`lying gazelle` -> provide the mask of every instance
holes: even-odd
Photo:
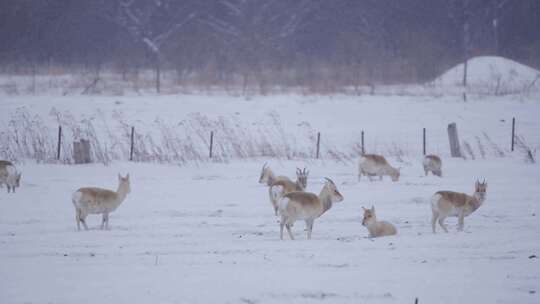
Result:
[[[362,225],[368,229],[370,238],[394,235],[397,234],[397,229],[391,223],[384,221],[378,221],[376,217],[374,205],[369,209],[365,209],[367,208],[362,207],[364,211],[364,216],[362,221]]]
[[[298,167],[296,171],[297,178],[296,182],[293,182],[287,178],[288,179],[279,179],[273,182],[273,183],[269,188],[269,194],[271,203],[274,209],[276,216],[278,209],[278,201],[280,197],[287,193],[295,191],[304,191],[307,186],[307,180],[309,173],[305,167],[302,171]]]
[[[425,175],[427,176],[429,172],[432,172],[432,174],[437,176],[442,177],[442,162],[439,156],[435,155],[426,155],[423,160],[423,168],[424,166]]]
[[[485,181],[481,183],[476,180],[475,187],[475,191],[472,196],[462,193],[447,191],[439,191],[434,194],[431,199],[432,215],[432,227],[433,233],[436,233],[436,225],[437,219],[439,224],[446,233],[448,231],[444,223],[445,218],[451,216],[458,217],[458,230],[463,230],[464,226],[464,218],[474,212],[482,205],[486,198],[487,184]]]
[[[116,192],[106,189],[90,187],[82,188],[78,189],[72,196],[72,201],[76,211],[76,217],[77,229],[80,230],[80,223],[82,223],[85,229],[88,230],[86,222],[86,218],[88,214],[102,214],[102,218],[101,229],[108,229],[109,219],[109,214],[118,208],[118,207],[125,199],[128,193],[131,191],[129,173],[123,178],[119,173],[118,178],[119,184]]]
[[[400,176],[400,170],[395,168],[391,166],[383,156],[374,154],[364,154],[360,156],[359,164],[359,168],[358,179],[360,181],[362,174],[368,177],[371,182],[373,176],[378,176],[381,181],[386,174],[391,177],[392,181],[398,181]]]
[[[333,203],[335,203],[343,201],[343,197],[339,192],[334,182],[328,178],[325,177],[326,181],[319,195],[313,193],[296,191],[285,194],[279,201],[278,205],[279,209],[279,213],[281,217],[280,222],[280,239],[283,239],[283,228],[286,227],[289,235],[292,240],[294,239],[291,229],[296,220],[303,220],[306,222],[307,232],[307,238],[311,239],[314,220],[331,208]]]
[[[2,184],[6,184],[8,193],[12,192],[15,193],[15,189],[20,186],[21,174],[17,170],[13,163],[9,161],[4,160],[0,160],[0,187]]]

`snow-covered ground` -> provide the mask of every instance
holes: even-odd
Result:
[[[539,303],[540,269],[536,256],[540,255],[540,203],[540,171],[538,165],[530,165],[516,159],[472,161],[445,159],[444,178],[424,177],[419,158],[414,158],[411,165],[403,167],[401,181],[394,183],[386,179],[382,182],[357,181],[355,165],[321,161],[307,164],[311,172],[308,191],[319,192],[324,176],[332,177],[345,198],[315,222],[312,241],[305,240],[304,223],[297,223],[293,228],[298,240],[279,241],[279,228],[268,199],[266,187],[257,183],[262,161],[238,161],[227,164],[211,164],[184,167],[116,162],[107,167],[100,165],[77,166],[21,164],[24,181],[16,194],[8,195],[1,188],[0,198],[0,303],[356,303],[413,303],[416,296],[420,303]],[[89,216],[90,231],[77,232],[70,195],[77,187],[90,185],[115,188],[118,172],[131,172],[132,190],[127,199],[111,217],[109,231],[99,231],[100,216]],[[448,220],[451,228],[448,234],[431,232],[429,198],[433,192],[443,189],[471,192],[476,178],[486,178],[488,182],[488,199],[482,207],[465,220],[465,232],[456,232],[456,218]],[[361,224],[362,206],[376,206],[378,217],[393,222],[400,232],[397,236],[375,239],[367,239],[367,231]],[[296,166],[307,165],[301,162],[269,162],[276,173],[292,175]]]
[[[119,157],[107,166],[99,164],[85,165],[45,164],[23,159],[16,163],[24,179],[16,194],[7,194],[4,187],[0,189],[0,303],[413,303],[416,297],[420,303],[540,303],[540,220],[540,165],[524,163],[522,150],[510,151],[511,117],[516,117],[516,131],[532,149],[540,148],[540,104],[535,96],[472,97],[465,103],[457,96],[307,96],[289,95],[246,98],[188,95],[100,97],[94,96],[0,96],[0,136],[4,136],[38,126],[40,138],[52,141],[51,148],[54,154],[57,123],[66,123],[64,139],[68,148],[73,138],[67,126],[92,122],[96,136]],[[277,174],[292,176],[296,167],[307,166],[311,172],[307,190],[318,193],[326,176],[332,178],[345,198],[315,222],[312,240],[306,241],[302,222],[293,227],[297,240],[279,241],[279,227],[268,199],[267,187],[257,183],[262,164],[267,161]],[[200,155],[207,155],[206,132],[216,131],[216,153],[222,161],[201,160],[182,163],[126,163],[127,128],[132,125],[163,145],[172,138],[181,142],[190,140]],[[117,173],[131,173],[132,191],[125,202],[111,215],[109,231],[99,231],[100,216],[89,216],[90,231],[77,232],[71,193],[82,185],[116,189]],[[482,207],[465,220],[465,232],[456,232],[457,219],[449,219],[450,233],[431,233],[429,197],[438,189],[472,193],[476,178],[488,181],[488,199]],[[357,152],[361,129],[366,133],[366,151],[386,154],[393,165],[401,167],[402,176],[398,183],[357,181],[355,157],[343,158],[335,155],[336,151],[350,156]],[[396,224],[399,235],[377,239],[367,239],[367,230],[361,225],[362,207],[376,206],[378,217]],[[223,134],[242,151],[260,135],[289,157],[265,158],[264,142],[255,146],[252,158],[224,157],[235,149],[224,149]],[[421,131],[427,128],[427,151],[443,156],[443,178],[423,177]],[[467,143],[475,158],[462,146],[467,159],[450,159],[446,129],[449,122],[457,122],[462,144]],[[321,160],[313,159],[317,131],[322,132]],[[39,148],[40,141],[25,146]],[[170,130],[181,130],[167,139]],[[12,122],[24,116],[29,120]]]

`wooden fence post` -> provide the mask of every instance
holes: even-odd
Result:
[[[316,159],[319,159],[320,145],[320,132],[318,132],[317,135],[317,139],[316,154]]]
[[[426,153],[426,128],[423,128],[423,154],[425,157]]]
[[[361,148],[362,154],[365,154],[364,139],[364,130],[362,130],[361,133]]]
[[[131,140],[130,151],[130,161],[133,161],[134,145],[134,126],[132,126],[131,131],[130,142]]]
[[[448,125],[448,130],[447,128],[449,138],[451,154],[452,157],[462,157],[459,141],[456,123],[452,123]]]
[[[63,127],[59,126],[58,131],[58,135],[57,152],[57,160],[60,160],[61,146],[61,142],[62,128]]]
[[[211,131],[210,138],[210,143],[209,154],[209,158],[212,158],[213,147],[213,143],[214,133],[215,132]]]
[[[515,117],[513,117],[512,120],[512,130],[511,147],[511,151],[514,151],[515,139]]]
[[[92,161],[90,154],[90,141],[88,140],[82,139],[79,141],[74,141],[73,144],[73,157],[75,164],[82,164],[91,163]]]

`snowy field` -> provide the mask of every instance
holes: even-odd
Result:
[[[540,105],[535,97],[514,96],[471,98],[466,104],[457,97],[366,96],[310,97],[290,95],[246,99],[232,97],[184,95],[115,97],[0,96],[0,129],[5,130],[14,113],[22,108],[30,114],[39,116],[53,135],[57,124],[56,112],[71,113],[75,121],[94,119],[98,134],[123,130],[115,122],[121,121],[151,130],[157,117],[173,125],[196,112],[212,117],[237,117],[240,127],[254,133],[260,128],[275,126],[267,113],[278,112],[284,131],[274,136],[283,136],[292,148],[313,156],[313,139],[298,130],[307,122],[323,134],[322,160],[299,157],[287,160],[267,158],[229,159],[225,162],[202,161],[181,165],[114,161],[108,166],[97,164],[88,165],[40,164],[27,160],[16,163],[23,174],[22,183],[16,194],[8,195],[5,188],[0,188],[0,303],[383,303],[436,303],[540,303],[540,220],[540,165],[524,163],[522,151],[509,152],[511,119],[516,116],[518,135],[524,137],[533,149],[540,147]],[[268,199],[267,187],[257,184],[261,167],[266,160],[277,174],[292,176],[296,167],[307,166],[310,171],[307,190],[318,193],[326,176],[332,178],[345,198],[315,222],[312,241],[305,240],[304,224],[299,222],[293,227],[297,240],[279,241],[279,227]],[[95,186],[116,189],[117,173],[131,173],[131,192],[124,203],[111,215],[109,232],[99,230],[100,216],[89,216],[90,231],[76,232],[75,213],[70,199],[73,191],[82,186]],[[488,185],[487,202],[465,220],[465,232],[456,232],[456,218],[449,219],[450,233],[431,233],[429,197],[437,190],[450,190],[472,193],[476,178],[486,178]],[[357,181],[355,160],[335,160],[328,151],[344,149],[358,142],[361,129],[366,131],[367,152],[397,152],[389,157],[390,162],[401,168],[402,177],[396,184],[387,179],[382,182]],[[361,225],[362,207],[376,206],[378,218],[395,223],[399,235],[378,239],[367,239],[367,229]],[[428,130],[428,151],[443,155],[443,178],[424,177],[421,165],[421,130],[425,126]],[[457,121],[461,140],[470,142],[477,160],[449,159],[446,125]],[[483,131],[490,136],[491,144],[482,137]],[[101,121],[112,122],[106,128]]]
[[[19,167],[24,173],[24,182],[15,195],[0,194],[0,303],[358,303],[413,303],[416,296],[420,303],[539,303],[540,269],[537,258],[529,258],[540,253],[540,225],[538,218],[540,171],[538,165],[528,165],[513,158],[493,161],[446,160],[443,179],[424,176],[419,162],[404,168],[400,182],[357,182],[355,166],[323,162],[308,163],[311,173],[307,190],[319,192],[324,175],[332,177],[345,198],[315,222],[313,240],[307,241],[300,222],[293,228],[298,240],[279,241],[279,228],[267,196],[267,188],[257,183],[261,163],[252,161],[187,167],[118,163],[105,167],[101,165],[75,166],[26,164]],[[132,190],[127,199],[111,217],[111,230],[99,231],[100,216],[89,216],[90,232],[77,232],[70,195],[78,186],[89,185],[115,188],[117,172],[131,172]],[[486,177],[489,185],[487,201],[478,211],[467,218],[464,232],[456,232],[456,218],[449,219],[450,233],[431,233],[429,198],[436,190],[447,189],[472,193],[475,177]],[[367,239],[367,230],[361,225],[362,207],[375,205],[379,217],[395,224],[400,232],[397,236],[375,239]],[[291,175],[302,162],[270,162],[276,172]]]

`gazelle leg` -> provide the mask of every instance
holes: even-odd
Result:
[[[292,241],[293,239],[294,241],[294,237],[291,230],[291,225],[288,223],[285,225],[288,233]]]
[[[464,227],[464,213],[462,212],[461,211],[458,217],[458,231],[463,231]]]
[[[439,224],[443,229],[447,234],[448,232],[448,231],[445,224],[444,223],[445,218],[444,217],[440,217],[438,221]]]
[[[280,222],[280,239],[283,240],[283,231],[285,223],[285,218],[286,217],[282,216]]]
[[[434,210],[432,210],[432,229],[433,233],[436,233],[436,223],[437,219],[439,216],[438,212]]]
[[[314,220],[312,219],[310,220],[306,220],[307,232],[307,238],[310,239],[311,239],[311,237],[313,226]]]
[[[76,218],[77,230],[80,231],[80,209],[76,209]]]
[[[84,228],[86,229],[84,230],[88,230],[87,224],[86,224],[85,220],[87,216],[87,214],[86,214],[81,211],[79,217],[80,222],[82,223]]]

